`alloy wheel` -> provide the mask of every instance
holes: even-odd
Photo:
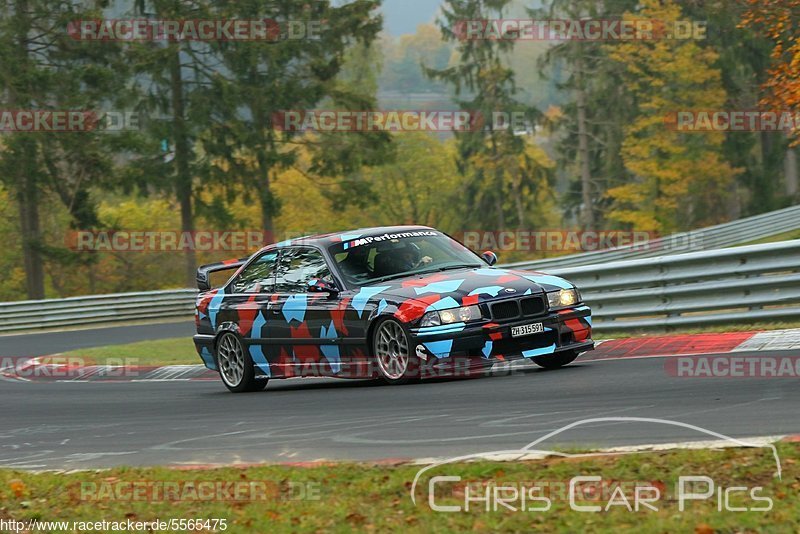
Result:
[[[407,336],[401,325],[392,320],[387,320],[379,325],[375,338],[375,351],[379,368],[384,377],[391,381],[397,381],[403,378],[409,368],[409,349]]]
[[[244,375],[245,364],[245,360],[241,344],[236,336],[227,332],[220,338],[218,346],[218,362],[220,374],[222,379],[228,386],[233,387],[239,386]]]

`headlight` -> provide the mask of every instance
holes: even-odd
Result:
[[[568,307],[580,302],[580,294],[576,288],[564,289],[547,293],[549,308],[552,309]]]
[[[450,324],[460,322],[466,322],[480,319],[482,316],[479,306],[475,305],[461,307],[426,313],[422,318],[420,325],[422,327],[436,326],[444,324]]]

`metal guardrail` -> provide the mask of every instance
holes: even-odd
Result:
[[[595,329],[599,331],[697,326],[800,318],[800,240],[789,241],[652,258],[547,270],[575,283],[592,309]],[[140,320],[156,320],[168,317],[188,317],[193,313],[196,289],[175,290],[79,297],[51,300],[0,303],[0,333],[35,329]]]
[[[741,219],[727,223],[683,233],[674,234],[649,241],[645,246],[629,246],[581,253],[533,261],[515,263],[509,265],[518,268],[544,270],[643,258],[686,253],[703,250],[713,250],[742,244],[800,229],[800,204],[771,212]]]
[[[693,327],[719,324],[746,323],[768,320],[787,320],[800,318],[800,239],[782,242],[594,265],[554,269],[547,271],[568,279],[579,287],[586,302],[591,306],[595,329],[599,331],[678,327]]]
[[[197,290],[190,289],[111,294],[53,299],[0,303],[0,333],[36,329],[42,329],[93,324],[142,320],[152,320],[170,317],[186,317],[194,314],[194,306]]]

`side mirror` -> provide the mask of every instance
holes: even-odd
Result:
[[[339,290],[333,283],[320,279],[311,279],[308,283],[308,291],[315,293],[328,293],[332,296],[338,295]]]
[[[492,266],[497,263],[498,258],[496,254],[492,251],[485,251],[481,254],[481,258],[490,266]]]

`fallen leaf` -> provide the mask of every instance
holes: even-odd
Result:
[[[366,521],[366,519],[363,515],[353,512],[355,513],[351,513],[346,516],[347,521],[353,524],[361,525],[362,524]]]
[[[9,487],[14,494],[17,498],[21,498],[24,494],[26,490],[26,486],[21,480],[17,479],[12,479],[9,484]]]

